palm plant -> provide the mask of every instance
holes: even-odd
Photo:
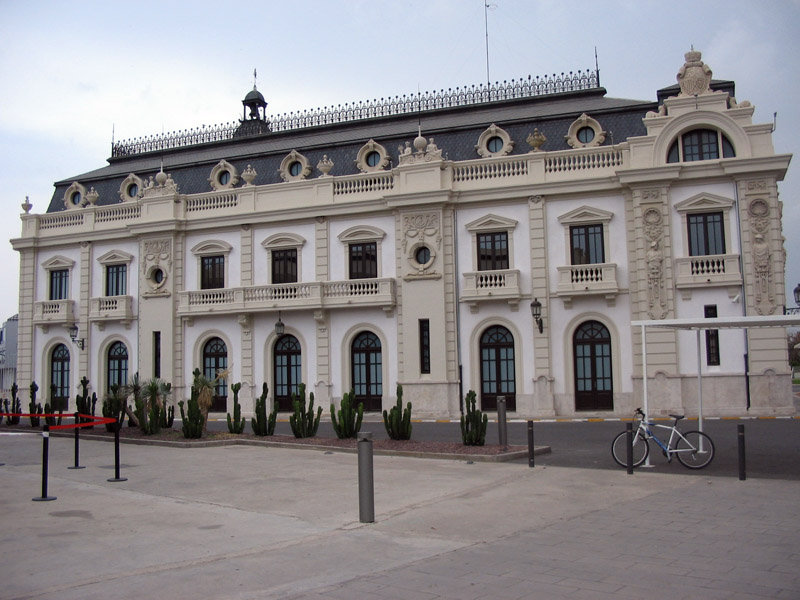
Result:
[[[137,371],[133,376],[129,377],[128,382],[124,388],[124,395],[126,399],[132,395],[134,399],[134,408],[138,411],[142,403],[142,392],[143,386]],[[141,421],[133,409],[132,411],[125,400],[125,411],[129,418],[129,422],[138,427],[142,427],[146,426],[146,411]]]
[[[198,397],[198,405],[204,418],[203,432],[205,433],[207,429],[208,415],[215,393],[215,389],[219,382],[229,377],[230,373],[230,368],[218,371],[215,377],[211,379],[202,373],[197,367],[193,372],[194,378],[192,387],[197,391]]]

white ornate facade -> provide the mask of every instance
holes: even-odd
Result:
[[[373,411],[394,404],[395,385],[400,382],[417,415],[458,416],[461,396],[472,388],[489,411],[502,394],[516,416],[627,415],[641,402],[641,342],[631,320],[781,314],[784,295],[784,256],[778,183],[785,175],[791,156],[773,153],[770,125],[752,124],[753,106],[733,99],[733,82],[716,80],[694,51],[678,74],[679,84],[659,91],[659,102],[607,99],[593,72],[568,81],[528,81],[484,88],[267,119],[261,93],[248,93],[243,121],[232,127],[116,145],[108,166],[58,183],[48,212],[34,215],[26,202],[21,236],[12,242],[21,255],[18,380],[23,390],[33,378],[46,391],[54,382],[73,403],[79,379],[86,374],[98,394],[134,372],[171,381],[179,398],[187,397],[193,369],[230,368],[246,412],[266,380],[271,398],[286,407],[284,395],[303,380],[324,407],[353,387]],[[783,330],[709,332],[705,340],[703,368],[707,413],[744,414],[744,352],[748,352],[752,411],[758,414],[791,413],[790,381]],[[697,398],[694,339],[671,330],[648,334],[649,393],[654,411],[694,410]],[[67,328],[76,323],[84,349],[70,341]],[[534,301],[541,304],[541,329],[529,310]],[[231,410],[224,384],[216,408]],[[283,337],[274,332],[279,320],[286,326]]]

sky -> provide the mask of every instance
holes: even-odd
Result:
[[[601,82],[609,97],[656,100],[656,89],[672,84],[690,46],[701,51],[715,78],[735,80],[737,100],[755,104],[755,123],[771,123],[778,113],[773,142],[777,153],[800,153],[800,72],[800,0],[725,1],[573,0],[492,0],[488,11],[483,0],[317,0],[226,3],[197,0],[80,1],[0,0],[0,208],[0,236],[9,239],[20,236],[20,206],[28,195],[35,213],[45,213],[53,193],[53,183],[104,166],[110,154],[112,131],[116,141],[235,120],[242,116],[241,98],[253,87],[253,69],[258,71],[258,87],[269,104],[268,115],[351,102],[481,83],[487,80],[487,28],[489,77],[493,82],[594,68],[597,51]],[[800,281],[800,159],[796,156],[780,188],[787,255],[786,276],[788,295]],[[19,255],[7,244],[0,244],[0,278],[4,283],[0,301],[0,322],[18,312]]]

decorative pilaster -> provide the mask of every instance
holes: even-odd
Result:
[[[457,350],[458,338],[456,316],[458,301],[456,290],[456,279],[459,275],[455,268],[455,211],[450,207],[445,207],[442,212],[442,222],[441,233],[443,246],[442,251],[444,262],[443,270],[444,278],[445,339],[446,343],[446,366],[447,380],[451,382],[457,382],[459,377],[458,364],[458,354]],[[457,411],[460,398],[455,406]]]
[[[34,330],[33,319],[36,276],[36,267],[38,255],[37,249],[33,247],[20,249],[20,275],[18,311],[19,309],[17,367],[16,380],[21,390],[25,389],[34,378],[33,361],[34,349]]]
[[[89,322],[90,293],[93,247],[91,243],[85,241],[80,243],[81,250],[80,255],[80,274],[79,305],[78,309],[79,317],[79,328],[86,341],[86,350],[78,352],[78,378],[85,375],[91,382],[94,378],[90,370],[90,364],[89,357],[94,348]]]
[[[314,313],[316,336],[317,381],[315,387],[315,393],[321,405],[330,398],[329,392],[331,384],[330,363],[330,335],[327,311],[318,310]],[[315,222],[315,281],[329,281],[329,223],[325,217],[316,217]]]
[[[552,364],[551,337],[553,330],[553,324],[550,297],[548,266],[548,246],[546,224],[546,202],[543,195],[530,196],[528,202],[531,257],[531,299],[536,298],[542,305],[542,312],[545,322],[543,333],[539,333],[538,328],[530,321],[530,330],[533,340],[534,350],[532,379],[534,384],[534,414],[554,414],[554,396],[552,386],[554,380]]]
[[[243,224],[241,227],[241,280],[241,286],[249,286],[253,285],[253,236],[252,227],[248,224]]]

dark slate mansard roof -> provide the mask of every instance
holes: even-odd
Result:
[[[371,138],[386,148],[394,166],[397,162],[397,147],[416,138],[419,123],[424,137],[432,137],[446,159],[460,161],[481,158],[474,149],[480,134],[493,123],[506,130],[515,144],[511,155],[523,155],[530,150],[525,138],[537,127],[547,138],[543,151],[570,150],[565,138],[570,124],[583,113],[597,119],[607,134],[603,145],[612,145],[646,133],[642,120],[648,110],[657,110],[658,102],[607,98],[603,87],[591,89],[399,114],[275,132],[110,158],[108,166],[57,182],[47,213],[65,210],[63,195],[71,183],[76,181],[99,194],[98,205],[120,204],[119,190],[123,180],[132,172],[144,180],[160,171],[162,159],[164,171],[170,174],[182,194],[204,193],[212,191],[208,178],[213,167],[224,158],[242,173],[249,163],[257,172],[254,185],[282,183],[278,167],[286,155],[294,149],[306,157],[313,169],[310,179],[319,176],[316,165],[326,155],[335,163],[330,175],[347,175],[360,173],[355,164],[358,151]]]

